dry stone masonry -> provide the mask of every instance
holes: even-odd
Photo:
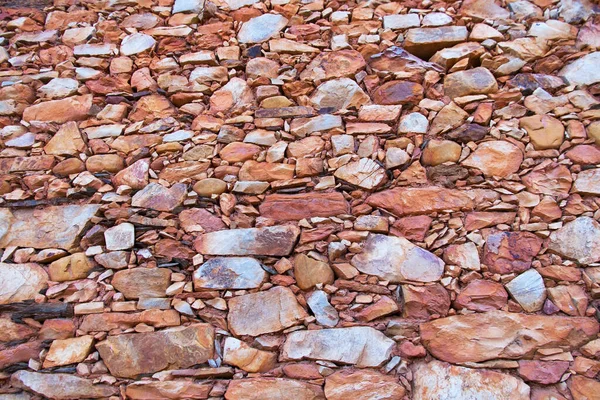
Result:
[[[13,0],[0,2],[0,400],[180,400],[600,400],[600,4],[599,0]]]

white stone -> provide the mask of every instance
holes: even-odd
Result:
[[[261,43],[275,36],[287,25],[288,21],[287,19],[280,15],[274,14],[263,14],[263,15],[253,18],[242,24],[242,26],[238,33],[238,40],[242,43]]]
[[[247,257],[217,257],[207,261],[198,268],[193,274],[194,286],[198,289],[216,289],[220,290],[229,289],[250,289],[258,287],[267,279],[268,275],[262,267],[259,261],[253,258]]]
[[[597,67],[600,65],[600,52],[593,52],[595,53],[590,53],[578,59],[562,68],[558,75],[566,78],[571,85],[589,85],[600,82],[600,68]]]
[[[437,361],[432,361],[428,363],[418,363],[413,366],[413,400],[524,400],[530,400],[530,388],[520,379],[510,375],[488,370],[483,370],[460,367]]]
[[[79,86],[78,81],[73,79],[67,78],[54,78],[48,83],[39,88],[38,91],[42,96],[50,99],[54,99],[63,98],[72,95],[76,93]]]
[[[588,264],[600,261],[600,223],[589,217],[579,217],[572,221],[567,223],[561,228],[551,234],[548,243],[548,249],[552,252],[556,253],[567,258],[574,259],[584,266]]]
[[[131,248],[134,246],[135,238],[135,229],[133,224],[129,223],[122,223],[106,230],[104,234],[106,246],[107,249],[112,251],[119,250],[126,250]]]
[[[416,113],[411,113],[402,117],[398,129],[399,133],[426,133],[428,129],[429,125],[428,119],[423,115],[419,113],[415,112]]]
[[[204,6],[204,0],[175,0],[172,11],[172,14],[184,12],[199,13],[203,12]]]
[[[545,288],[542,276],[534,269],[529,269],[515,278],[506,285],[506,289],[511,295],[521,306],[526,312],[535,312],[542,309],[546,296],[546,288]]]
[[[134,33],[134,34],[127,36],[122,40],[120,50],[121,55],[128,56],[141,53],[154,47],[156,43],[156,41],[152,36],[141,33]]]
[[[399,14],[387,15],[383,17],[384,29],[405,29],[412,28],[420,26],[420,22],[419,15],[414,13],[409,14]]]
[[[395,283],[406,281],[427,282],[433,282],[440,279],[444,270],[444,262],[434,254],[413,244],[405,238],[375,234],[371,234],[364,245],[362,253],[355,255],[351,261],[352,265],[365,274],[373,275],[385,280]]]
[[[282,349],[281,359],[286,360],[323,360],[355,365],[359,367],[379,367],[388,360],[395,343],[379,331],[371,327],[361,326],[356,327],[329,329],[295,331],[288,335]]]
[[[325,292],[321,290],[316,290],[309,295],[306,300],[308,305],[315,316],[316,319],[319,324],[326,327],[331,328],[336,326],[339,320],[338,311],[330,304]]]

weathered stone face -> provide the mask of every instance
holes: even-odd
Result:
[[[16,264],[0,263],[0,273],[3,277],[0,281],[0,304],[5,304],[14,303],[22,301],[34,299],[39,292],[47,287],[48,276],[44,269],[39,264]]]
[[[485,398],[525,400],[530,399],[530,387],[521,380],[510,375],[493,371],[474,369],[454,366],[436,361],[425,363],[421,362],[415,365],[412,372],[415,374],[413,398],[417,400],[424,400],[433,398],[447,400],[458,398],[465,399]]]
[[[292,398],[300,400],[325,400],[321,386],[294,380],[279,378],[252,378],[248,379],[233,380],[229,385],[225,394],[226,400],[257,400],[267,398],[275,400],[283,400],[287,398]]]
[[[21,370],[12,375],[11,381],[14,386],[28,390],[45,397],[55,399],[94,398],[104,398],[118,394],[118,389],[114,387],[104,384],[100,384],[96,385],[90,380],[67,374],[53,374],[32,372]]]
[[[203,363],[213,357],[214,347],[214,328],[207,324],[195,324],[187,327],[173,328],[157,332],[110,336],[104,341],[97,344],[96,348],[110,372],[115,376],[127,378],[133,378],[141,374],[158,372],[168,368],[186,368],[199,363]]]
[[[352,327],[348,328],[327,329],[312,331],[297,331],[289,334],[283,347],[281,357],[286,360],[318,359],[356,365],[358,367],[374,367],[381,366],[390,356],[394,342],[378,331],[370,327]]]
[[[194,285],[196,289],[249,289],[259,287],[266,279],[268,275],[257,260],[249,257],[216,257],[201,265],[194,273]]]
[[[276,287],[267,291],[235,297],[229,300],[229,308],[228,319],[229,327],[234,334],[239,335],[246,335],[257,336],[262,334],[280,331],[291,326],[299,324],[307,315],[303,308],[299,305],[294,295],[289,288]]]
[[[194,246],[197,251],[204,254],[217,255],[232,255],[236,256],[255,255],[261,255],[282,256],[289,255],[293,247],[299,234],[299,229],[294,226],[281,226],[279,227],[274,227],[243,229],[232,230],[213,232],[202,235],[195,241]]]
[[[40,209],[21,209],[12,211],[5,209],[1,210],[2,221],[0,228],[0,248],[5,248],[10,246],[33,247],[38,249],[53,248],[59,248],[70,250],[76,247],[80,236],[93,216],[99,211],[99,205],[79,205],[53,206]]]
[[[393,282],[409,281],[430,282],[438,280],[442,275],[444,268],[444,262],[431,253],[415,245],[403,238],[390,237],[383,235],[371,234],[365,245],[363,252],[353,257],[352,263],[359,271]]]
[[[394,377],[367,370],[341,370],[327,377],[325,383],[325,395],[328,400],[341,400],[353,397],[372,400],[390,398],[402,398],[406,391],[405,389]]]
[[[560,229],[552,233],[548,245],[548,249],[565,257],[573,259],[584,265],[590,263],[600,261],[600,224],[591,218],[585,217],[580,217],[566,224]]]
[[[436,358],[453,363],[478,362],[499,358],[516,359],[531,359],[538,350],[560,346],[569,349],[576,348],[595,337],[599,329],[598,323],[590,318],[527,315],[493,311],[488,313],[447,317],[421,324],[421,337],[424,345]]]

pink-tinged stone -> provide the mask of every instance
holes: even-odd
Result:
[[[413,400],[429,400],[434,399],[438,400],[469,399],[490,399],[530,400],[530,388],[520,379],[508,374],[482,369],[474,369],[451,365],[434,360],[428,363],[418,363],[413,366],[413,374],[414,378],[412,395]]]
[[[73,374],[53,373],[41,373],[22,370],[14,373],[11,378],[11,384],[15,386],[35,393],[46,398],[55,399],[70,399],[99,398],[104,399],[119,393],[118,388],[105,384],[94,384],[92,380],[82,378],[78,377]]]
[[[409,240],[421,242],[423,241],[433,221],[431,217],[424,215],[417,216],[411,216],[400,218],[393,224],[390,230],[390,233],[396,236],[404,237]]]
[[[535,169],[523,177],[522,181],[530,192],[540,194],[544,194],[552,196],[567,195],[571,189],[572,179],[569,169],[565,166],[554,163],[551,163],[539,169]]]
[[[325,193],[319,192],[311,192],[309,193],[295,194],[291,195],[279,194],[268,195],[262,203],[259,208],[261,216],[281,221],[298,220],[305,218],[335,216],[341,214],[348,214],[350,211],[348,203],[340,192]]]
[[[156,332],[118,335],[119,336],[110,336],[104,341],[97,344],[96,348],[111,374],[117,377],[132,378],[140,374],[152,373],[168,369],[186,368],[196,364],[201,364],[213,357],[214,347],[214,328],[208,324],[194,324],[189,326],[173,328]]]
[[[230,330],[236,335],[245,335],[258,336],[267,333],[278,332],[282,330],[301,323],[308,315],[304,309],[300,306],[292,291],[288,288],[278,286],[269,290],[231,298],[228,303],[229,311],[227,318]]]
[[[38,121],[62,123],[70,121],[79,121],[87,118],[92,106],[93,95],[86,95],[70,97],[63,99],[44,102],[26,108],[23,113],[23,120],[28,122],[33,121]]]
[[[212,232],[227,229],[227,227],[221,218],[216,215],[211,213],[205,209],[197,208],[190,208],[182,211],[179,215],[180,226],[187,232]]]
[[[168,188],[165,187],[157,183],[152,182],[143,189],[139,191],[133,196],[131,205],[134,207],[148,208],[160,211],[171,211],[180,205],[183,201],[187,193],[187,186],[184,184],[176,184]]]
[[[285,256],[290,254],[301,231],[295,226],[273,226],[273,227],[238,229],[233,229],[207,233],[198,237],[194,243],[195,250],[202,254],[219,255],[258,255]]]
[[[278,400],[285,400],[289,399],[300,400],[325,400],[322,387],[318,385],[300,381],[282,378],[261,378],[234,379],[229,384],[225,396],[225,400],[263,400],[267,399]]]
[[[448,293],[441,284],[437,284],[423,286],[405,285],[402,286],[402,293],[404,301],[403,313],[403,317],[423,320],[427,320],[434,316],[446,316],[450,308],[450,297]]]
[[[38,295],[41,290],[47,288],[48,275],[41,265],[32,263],[24,264],[16,264],[0,263],[0,276],[3,276],[0,280],[0,304],[4,304],[15,303],[27,300],[32,300]]]
[[[534,234],[527,232],[494,232],[488,236],[485,244],[482,262],[488,266],[490,271],[494,273],[506,274],[513,272],[523,272],[530,268],[533,258],[538,254],[541,249],[543,241]]]
[[[325,382],[325,395],[328,400],[345,400],[353,398],[356,399],[368,400],[401,399],[404,395],[406,390],[393,375],[385,375],[376,371],[366,370],[343,369],[328,376]]]
[[[373,194],[367,198],[367,203],[372,206],[382,208],[398,216],[414,214],[423,214],[445,210],[470,210],[474,208],[474,202],[466,193],[462,191],[437,187],[409,188],[402,188],[398,187]]]
[[[116,185],[126,185],[136,190],[142,189],[148,185],[148,175],[150,163],[150,159],[141,159],[116,174],[113,178],[113,183]]]
[[[455,307],[460,308],[465,308],[473,311],[484,312],[499,309],[505,306],[508,300],[508,295],[502,284],[485,280],[473,280],[459,293],[454,303]]]
[[[559,382],[562,376],[569,367],[569,361],[549,361],[527,360],[520,360],[518,372],[521,377],[527,381],[538,383],[545,385],[553,384]]]
[[[41,248],[61,248],[67,250],[73,250],[78,244],[78,239],[92,217],[96,215],[101,206],[93,204],[83,205],[52,206],[38,209],[16,209],[12,211],[6,208],[0,210],[0,218],[3,222],[0,226],[0,248],[5,248],[11,246]]]
[[[453,363],[478,362],[499,358],[514,359],[531,359],[537,350],[560,347],[566,350],[575,349],[598,335],[599,327],[598,322],[591,318],[532,315],[495,311],[491,312],[452,316],[427,322],[420,325],[422,343],[432,355],[441,360]]]
[[[364,68],[366,64],[362,54],[355,50],[338,50],[340,51],[325,52],[319,53],[306,67],[300,75],[300,79],[304,80],[321,81],[329,79],[344,77],[352,77],[358,72]]]
[[[573,259],[584,265],[600,261],[600,223],[589,217],[579,217],[572,221],[567,223],[563,227],[551,233],[548,243],[548,249],[553,252],[567,258]]]
[[[125,390],[126,398],[133,400],[168,400],[191,399],[205,399],[209,397],[213,384],[210,382],[195,383],[187,381],[166,381],[162,382],[154,381],[139,381],[128,384]]]
[[[504,178],[518,171],[523,160],[523,154],[519,148],[513,144],[507,141],[489,141],[480,144],[474,152],[465,160],[461,164],[465,166],[478,169],[488,176],[495,176],[500,178]]]

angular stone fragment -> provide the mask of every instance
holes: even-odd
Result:
[[[338,192],[327,193],[315,192],[291,195],[281,194],[277,194],[267,195],[265,199],[261,204],[259,208],[260,212],[263,217],[269,218],[280,221],[295,220],[300,220],[304,218],[335,216],[341,214],[347,214],[350,212],[349,205],[342,194]]]
[[[463,399],[516,400],[530,400],[530,388],[520,379],[510,375],[493,371],[467,368],[451,365],[434,360],[427,363],[419,363],[414,365],[413,370],[414,377],[413,388],[413,400],[427,400],[435,398],[441,400]]]
[[[449,70],[460,61],[469,63],[470,64],[476,64],[478,60],[485,52],[484,47],[478,43],[474,42],[464,42],[456,45],[452,47],[443,49],[435,53],[431,58],[431,62],[438,64],[445,68],[445,70]],[[472,78],[477,75],[484,77],[479,73],[472,73],[466,76]],[[476,82],[471,81],[471,85]]]
[[[229,337],[225,340],[223,359],[224,363],[236,366],[248,372],[266,372],[273,368],[277,362],[277,354],[272,352],[263,351],[255,349],[243,342],[235,338]]]
[[[237,336],[246,335],[257,336],[267,333],[277,332],[289,327],[299,324],[307,315],[305,311],[298,303],[292,291],[284,287],[278,286],[266,291],[234,297],[229,300],[229,311],[227,319],[231,332]]]
[[[573,316],[585,316],[588,305],[588,298],[585,291],[582,286],[576,285],[561,285],[553,287],[547,289],[548,297],[556,307],[566,314]]]
[[[467,40],[468,32],[465,26],[447,26],[449,27],[419,28],[409,29],[406,34],[404,44],[405,49],[416,56],[422,59],[429,59],[435,52],[444,48],[452,46]]]
[[[0,304],[6,304],[19,302],[27,300],[33,300],[38,295],[41,290],[47,288],[48,275],[44,269],[38,264],[31,263],[27,264],[16,264],[0,263],[0,276],[3,276],[0,280]]]
[[[334,174],[335,177],[349,183],[368,190],[373,190],[385,182],[386,178],[385,170],[376,162],[368,158],[361,158],[360,160],[351,162],[337,169]]]
[[[404,238],[375,234],[370,234],[361,253],[354,256],[351,261],[352,265],[362,272],[371,275],[396,283],[404,281],[431,282],[438,280],[442,276],[444,269],[444,262],[433,254],[413,244]]]
[[[576,85],[580,86],[585,85],[589,85],[600,82],[600,70],[594,67],[600,62],[600,52],[593,52],[582,57],[565,66],[557,73],[563,77],[572,85]]]
[[[467,113],[455,103],[451,101],[451,103],[443,107],[436,116],[432,122],[429,130],[429,134],[434,135],[448,131],[458,127],[468,118],[469,114]]]
[[[45,368],[49,368],[57,366],[67,365],[84,361],[87,356],[91,351],[94,340],[93,336],[86,335],[88,336],[83,336],[61,340],[55,340],[53,341],[44,361],[43,366]]]
[[[564,139],[564,134],[565,130],[562,124],[558,119],[545,115],[534,115],[536,116],[525,117],[520,119],[519,123],[522,128],[526,130],[535,149],[538,150],[552,149],[559,148]]]
[[[285,256],[290,254],[295,244],[300,232],[296,226],[273,226],[273,227],[238,229],[233,229],[208,233],[199,236],[194,243],[195,250],[202,254],[219,255],[235,255],[240,256],[253,255]]]
[[[41,373],[23,370],[13,373],[11,379],[12,385],[35,393],[50,399],[58,399],[62,400],[96,398],[106,398],[118,394],[119,388],[104,384],[94,385],[93,381],[75,376],[73,374],[51,373]]]
[[[111,284],[127,298],[131,299],[161,297],[165,296],[166,290],[170,283],[171,271],[165,268],[147,268],[139,267],[116,272],[113,277]]]
[[[75,122],[68,122],[63,125],[60,128],[48,142],[44,147],[44,151],[46,154],[57,155],[75,155],[84,151],[86,147],[85,143],[82,138],[79,130]]]
[[[443,317],[447,315],[451,305],[449,293],[437,282],[436,284],[423,286],[407,285],[402,285],[402,295],[404,302],[403,313],[403,317],[422,320],[427,320],[434,316]]]
[[[154,47],[156,43],[156,41],[152,36],[141,33],[134,33],[134,34],[127,36],[122,40],[120,50],[121,55],[128,56],[141,53]]]
[[[518,368],[519,375],[527,381],[538,383],[546,385],[556,383],[558,382],[569,367],[569,361],[548,361],[526,360],[521,360],[519,363],[519,370]]]
[[[495,93],[498,89],[498,85],[496,80],[492,74],[488,69],[482,67],[478,67],[470,70],[456,72],[448,75],[444,80],[444,93],[452,99],[463,96],[481,94]]]
[[[330,361],[355,365],[360,368],[381,366],[390,356],[395,342],[387,337],[382,333],[370,327],[357,327],[315,330],[296,331],[288,334],[281,353],[281,360],[301,360],[306,359]]]
[[[147,310],[135,313],[122,313],[116,312],[97,314],[92,314],[84,316],[79,329],[85,333],[92,332],[110,331],[116,329],[129,329],[139,324],[145,324],[158,328],[171,327],[180,325],[180,314],[175,310]]]
[[[337,310],[330,304],[326,293],[321,290],[314,290],[306,299],[307,303],[319,324],[329,328],[335,327],[339,321],[339,316]]]
[[[599,329],[598,323],[591,318],[550,316],[519,314],[495,311],[485,313],[451,316],[424,323],[420,325],[422,343],[432,355],[441,360],[453,363],[480,362],[497,358],[516,359],[531,359],[537,350],[560,347],[567,350],[576,348],[595,337]]]
[[[160,211],[171,211],[182,203],[187,193],[187,188],[185,184],[176,184],[169,188],[167,188],[157,183],[152,182],[143,189],[139,191],[133,196],[131,204],[134,207],[148,208]]]
[[[168,369],[186,368],[196,364],[203,363],[213,357],[214,347],[214,328],[208,324],[194,324],[189,326],[173,328],[151,333],[126,334],[115,336],[110,336],[104,341],[95,345],[102,359],[113,376],[126,378],[133,378],[140,374],[152,373]]]
[[[211,113],[217,113],[221,112],[227,114],[227,113],[236,114],[255,105],[255,100],[252,91],[245,80],[235,77],[228,82],[228,83],[218,90],[214,92],[210,99],[210,109]]]
[[[416,104],[423,98],[423,86],[417,83],[408,81],[391,81],[385,83],[373,91],[372,96],[373,100],[376,104],[391,105],[402,105],[411,103]]]
[[[513,272],[523,272],[530,268],[532,259],[538,254],[542,246],[542,240],[534,234],[527,232],[494,232],[487,237],[482,260],[484,264],[488,265],[490,271],[494,273],[506,274]]]
[[[209,260],[200,266],[193,274],[194,287],[197,289],[215,289],[219,290],[228,289],[250,289],[258,287],[267,279],[268,275],[261,266],[260,262],[253,258],[247,257],[217,257]]]
[[[354,80],[347,78],[338,78],[322,83],[313,93],[310,100],[313,106],[318,109],[324,109],[331,110],[331,112],[350,108],[358,108],[362,105],[370,103],[370,98],[358,85]]]
[[[194,383],[187,381],[139,381],[128,384],[125,390],[125,394],[128,399],[135,400],[168,400],[191,399],[204,399],[208,398],[213,384],[209,382],[198,383]]]
[[[172,10],[172,14],[187,12],[198,14],[202,13],[205,4],[205,0],[175,0]]]
[[[344,400],[352,398],[367,400],[401,399],[404,395],[406,391],[396,378],[390,375],[385,375],[375,371],[367,370],[355,370],[343,369],[327,376],[325,383],[325,395],[328,400]]]
[[[242,26],[238,33],[238,40],[242,43],[260,43],[266,41],[277,34],[287,25],[288,21],[287,19],[280,15],[274,14],[263,14],[263,15],[253,18],[242,24]]]
[[[465,166],[480,169],[486,176],[495,176],[500,178],[504,178],[518,171],[523,160],[523,154],[519,148],[513,144],[507,141],[490,141],[479,144],[476,150],[466,159],[461,164]]]
[[[51,263],[48,268],[48,272],[52,281],[58,282],[82,279],[86,278],[94,266],[92,263],[84,253],[76,253],[69,256],[61,258],[58,260]]]
[[[572,187],[572,191],[576,193],[586,194],[593,195],[600,195],[600,169],[590,169],[578,173],[575,181]]]
[[[541,310],[546,299],[546,289],[541,275],[534,269],[529,269],[515,278],[506,285],[506,288],[511,295],[526,312],[535,312]]]
[[[314,259],[303,254],[300,254],[294,258],[294,274],[298,287],[303,290],[307,290],[312,288],[318,284],[332,284],[334,280],[334,273],[327,263]]]
[[[5,248],[10,246],[31,247],[40,249],[51,248],[61,248],[69,251],[77,246],[79,237],[92,217],[95,216],[101,206],[93,204],[82,205],[51,206],[39,209],[16,209],[11,211],[5,208],[0,210],[1,221],[0,226],[0,248]]]
[[[528,190],[533,193],[542,194],[553,196],[568,194],[571,188],[572,183],[572,179],[570,171],[565,165],[561,165],[554,163],[550,163],[539,169],[535,169],[522,178],[523,184],[525,184]]]
[[[575,375],[570,378],[568,383],[570,391],[572,395],[574,400],[590,400],[597,396],[600,390],[600,384],[597,380],[591,379],[579,375]]]
[[[261,377],[257,378],[234,379],[229,384],[225,396],[225,400],[262,400],[266,399],[279,400],[293,399],[298,400],[325,400],[321,386],[301,381],[282,378],[265,378]]]
[[[33,105],[25,109],[23,113],[23,120],[28,122],[33,121],[38,121],[62,123],[70,121],[79,121],[87,118],[92,106],[93,95],[89,94],[88,95],[76,96],[58,100],[53,100]]]
[[[336,78],[347,77],[351,78],[355,74],[364,68],[366,64],[364,58],[358,51],[352,50],[338,50],[340,51],[325,52],[318,54],[306,67],[300,75],[300,79],[304,80],[321,81]]]
[[[448,189],[437,187],[424,187],[422,188],[395,188],[376,193],[367,198],[367,203],[372,206],[382,208],[398,216],[417,214],[423,214],[445,210],[470,210],[474,208],[473,200],[463,191]]]
[[[564,257],[575,260],[584,266],[588,264],[600,261],[600,224],[592,218],[586,217],[579,217],[572,221],[567,223],[561,228],[551,234],[548,243],[548,249]]]
[[[143,159],[137,161],[113,176],[113,183],[117,185],[126,185],[136,190],[144,189],[148,184],[148,175],[150,163],[150,159]]]
[[[486,280],[473,280],[459,293],[454,303],[455,307],[468,309],[474,311],[483,312],[495,310],[504,307],[507,303],[508,295],[502,284]]]

